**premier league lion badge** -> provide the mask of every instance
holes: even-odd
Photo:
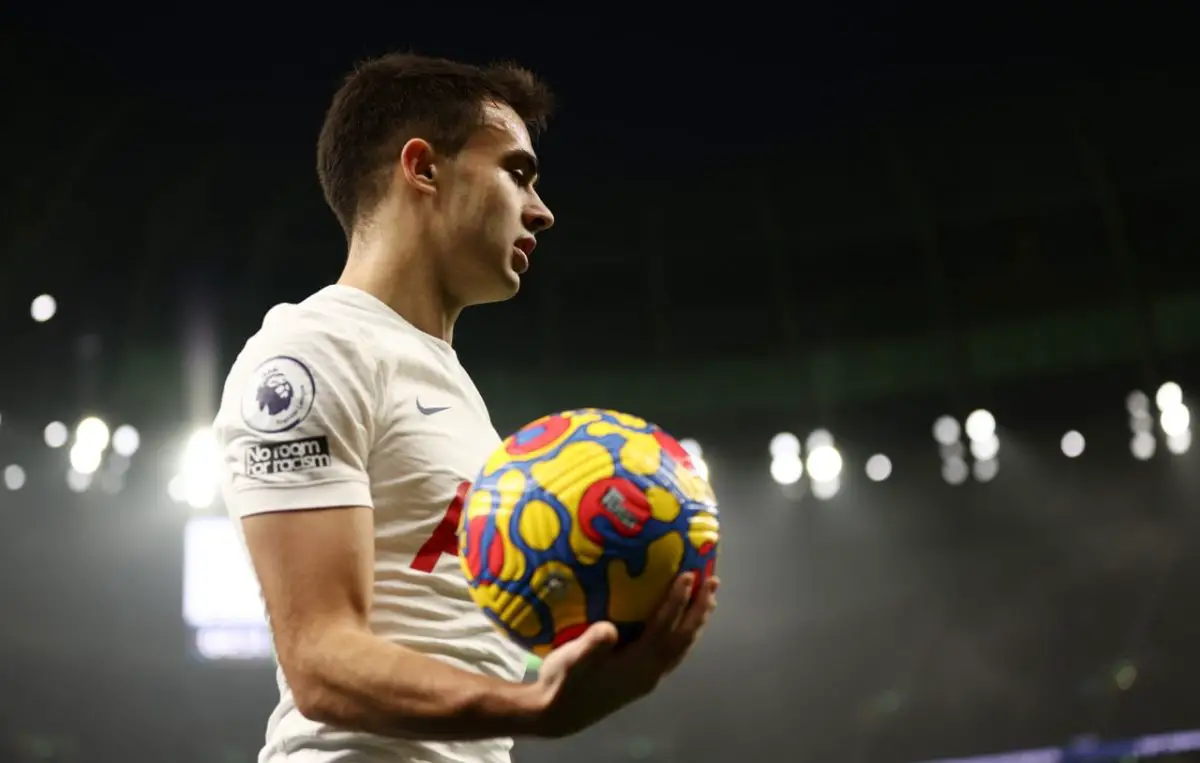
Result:
[[[303,363],[293,357],[279,356],[266,361],[253,373],[248,381],[242,398],[241,411],[243,419],[250,428],[263,433],[278,433],[291,430],[303,421],[311,411],[315,394],[315,383],[311,372]]]

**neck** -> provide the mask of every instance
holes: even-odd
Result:
[[[434,259],[429,256],[429,250],[415,241],[403,242],[390,242],[383,237],[355,234],[352,238],[347,263],[337,283],[353,287],[370,294],[386,304],[416,329],[452,344],[454,324],[461,310],[445,292]]]

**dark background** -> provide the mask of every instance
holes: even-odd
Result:
[[[337,81],[356,59],[398,48],[481,61],[512,57],[542,73],[560,93],[561,109],[541,142],[543,195],[558,216],[516,301],[466,314],[455,337],[503,432],[555,408],[598,405],[635,411],[702,443],[723,508],[722,611],[695,657],[654,697],[575,741],[523,745],[520,761],[911,761],[1188,729],[1196,724],[1197,479],[1193,452],[1132,457],[1126,395],[1196,381],[1200,175],[1196,55],[1183,5],[1122,3],[1100,8],[853,3],[788,6],[429,6],[134,6],[12,2],[0,7],[0,460],[28,473],[22,490],[0,492],[0,750],[5,761],[227,762],[253,760],[276,691],[268,666],[195,661],[180,613],[182,527],[189,510],[167,500],[166,480],[182,434],[210,420],[223,373],[270,304],[297,300],[338,277],[345,244],[315,182],[315,135]],[[64,453],[42,443],[43,426],[89,414],[137,426],[143,441],[120,490],[68,491]],[[771,434],[829,428],[846,460],[841,492],[829,502],[775,486],[766,472]],[[1000,473],[989,483],[945,484],[932,421],[984,407],[996,414]],[[30,300],[44,292],[58,299],[58,315],[43,325],[30,320]],[[869,483],[862,466],[875,451],[891,456],[892,479]],[[1071,428],[1088,438],[1082,458],[1066,460],[1058,441]]]

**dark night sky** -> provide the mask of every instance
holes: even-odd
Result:
[[[338,79],[355,59],[397,48],[478,60],[515,58],[544,74],[560,94],[561,109],[539,146],[545,169],[542,191],[559,216],[521,295],[511,306],[466,318],[458,340],[469,363],[510,364],[513,337],[548,364],[591,362],[569,356],[574,336],[625,335],[655,324],[657,353],[663,358],[776,353],[788,344],[782,306],[789,303],[804,347],[888,335],[907,336],[935,331],[945,318],[930,301],[960,292],[972,307],[963,320],[989,320],[1063,305],[1110,300],[1119,282],[1106,258],[1092,255],[1100,226],[1080,177],[1059,107],[1064,93],[1098,107],[1085,114],[1117,153],[1130,144],[1138,183],[1156,183],[1162,167],[1198,167],[1183,16],[1123,4],[1108,12],[888,3],[816,4],[785,12],[754,4],[674,11],[632,5],[573,11],[501,4],[414,13],[403,5],[341,5],[322,12],[211,3],[175,11],[14,1],[0,12],[5,101],[0,120],[6,171],[0,178],[0,243],[11,275],[0,284],[0,324],[37,367],[60,362],[46,356],[95,333],[111,356],[175,346],[198,311],[216,326],[226,355],[253,329],[267,304],[301,298],[338,275],[344,243],[320,196],[313,169],[315,134]],[[898,142],[924,183],[943,236],[950,284],[931,298],[930,268],[883,151],[884,135]],[[63,306],[54,326],[34,328],[26,317],[29,296],[53,292]],[[642,362],[651,348],[623,341],[592,361],[602,364]],[[1040,263],[1067,274],[1038,290],[1012,287]],[[770,270],[766,217],[780,225],[778,270]]]

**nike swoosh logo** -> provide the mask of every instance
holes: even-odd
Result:
[[[416,405],[419,412],[424,415],[432,415],[449,409],[450,406],[426,407],[422,405],[419,399],[416,400]]]

